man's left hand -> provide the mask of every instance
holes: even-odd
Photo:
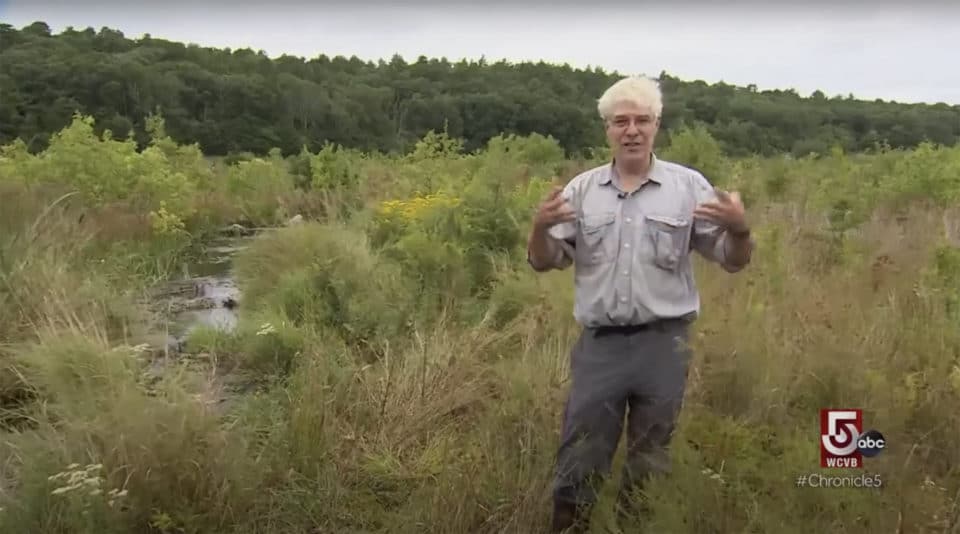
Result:
[[[745,219],[745,210],[738,192],[728,193],[720,189],[716,189],[717,200],[703,203],[697,206],[694,211],[694,217],[706,219],[734,233],[744,233],[749,229]]]

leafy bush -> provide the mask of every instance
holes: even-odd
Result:
[[[719,143],[712,137],[704,126],[699,124],[691,128],[683,128],[671,134],[669,146],[663,151],[660,158],[673,161],[697,169],[714,185],[720,187],[725,187],[730,179],[729,163],[724,155]]]
[[[271,310],[294,325],[316,330],[331,329],[357,345],[378,347],[380,342],[402,335],[412,317],[416,317],[415,304],[407,293],[397,265],[370,252],[362,235],[336,224],[311,223],[281,230],[256,240],[236,257],[237,280],[243,289],[245,307],[256,310]]]

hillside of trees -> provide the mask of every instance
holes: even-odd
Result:
[[[151,113],[162,113],[169,136],[182,143],[197,143],[208,156],[250,151],[262,155],[276,146],[289,156],[305,147],[314,152],[327,143],[365,150],[404,151],[429,130],[446,130],[449,135],[462,138],[466,149],[475,150],[500,133],[552,135],[572,156],[604,142],[595,107],[596,98],[622,74],[547,64],[448,60],[422,57],[410,64],[398,56],[376,62],[321,55],[311,58],[284,56],[272,60],[264,52],[209,48],[154,38],[129,39],[121,32],[107,28],[68,29],[55,35],[44,21],[18,29],[0,22],[0,144],[21,138],[34,153],[47,147],[50,135],[69,124],[75,111],[95,117],[98,130],[108,129],[118,138],[132,132],[139,142],[147,141],[146,120]],[[912,104],[857,100],[852,95],[829,97],[819,92],[807,97],[790,90],[760,91],[753,87],[685,81],[660,73],[665,95],[664,131],[702,122],[729,155],[824,152],[837,145],[850,152],[868,150],[880,144],[909,148],[925,140],[953,146],[960,138],[960,106]]]

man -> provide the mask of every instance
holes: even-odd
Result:
[[[699,297],[691,268],[692,250],[734,274],[749,264],[753,246],[739,194],[715,190],[700,172],[656,158],[652,148],[661,123],[662,97],[656,81],[631,76],[612,85],[597,102],[614,161],[577,175],[563,188],[556,187],[537,211],[528,244],[528,262],[538,272],[575,266],[575,319],[585,328],[571,353],[572,383],[564,414],[554,490],[554,531],[561,531],[578,524],[584,527],[596,497],[597,483],[608,473],[621,433],[626,412],[628,448],[620,504],[627,504],[647,476],[669,472],[668,447],[682,403],[691,353],[686,346],[689,324],[699,312]]]

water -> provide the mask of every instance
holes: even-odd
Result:
[[[183,276],[169,285],[167,293],[175,295],[170,301],[170,332],[180,343],[199,327],[209,327],[228,332],[236,328],[238,321],[238,305],[240,298],[240,292],[233,273],[232,262],[233,255],[244,248],[249,237],[221,238],[206,248],[206,258],[198,262],[185,266]]]
[[[167,318],[169,335],[165,334],[166,349],[161,357],[157,357],[150,363],[147,375],[153,380],[161,380],[173,362],[181,362],[202,369],[204,375],[211,379],[203,394],[204,401],[218,406],[218,410],[228,411],[238,397],[248,393],[256,387],[256,380],[241,372],[215,370],[209,374],[210,361],[205,355],[190,350],[188,339],[197,328],[211,328],[227,332],[233,331],[237,327],[241,296],[233,270],[233,256],[245,248],[254,235],[239,237],[224,237],[208,244],[202,260],[184,267],[179,279],[171,281],[153,293],[153,303]]]
[[[230,272],[221,275],[193,279],[197,285],[197,297],[192,301],[204,307],[198,308],[188,308],[176,314],[173,320],[178,337],[185,337],[197,328],[202,326],[211,327],[225,331],[231,331],[237,326],[238,318],[236,307],[231,305],[239,300],[239,290]]]

